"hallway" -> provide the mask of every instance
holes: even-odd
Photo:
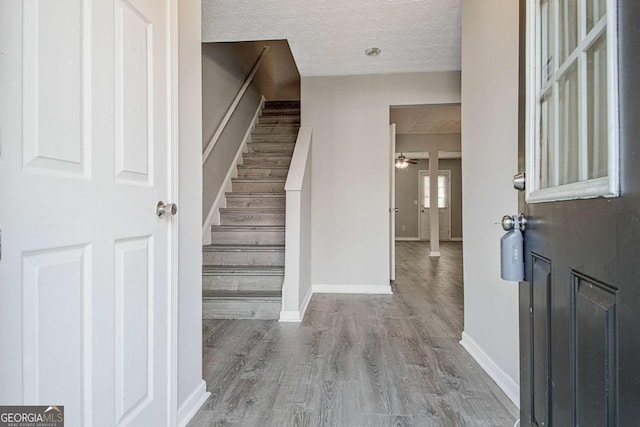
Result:
[[[189,425],[193,427],[216,426],[445,426],[511,426],[518,417],[518,410],[459,344],[463,324],[462,243],[442,242],[440,259],[430,259],[424,255],[428,252],[428,242],[397,242],[397,276],[393,296],[315,294],[302,324],[281,324],[276,321],[208,320],[203,321],[204,359],[204,377],[212,395]]]

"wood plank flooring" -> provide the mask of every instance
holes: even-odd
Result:
[[[193,427],[216,426],[343,426],[347,427],[418,426],[512,426],[518,415],[517,409],[459,344],[463,323],[462,244],[453,242],[441,242],[442,258],[433,260],[428,257],[428,242],[397,242],[397,279],[393,285],[394,295],[384,296],[318,294],[313,297],[302,324],[281,324],[276,321],[241,320],[207,320],[203,321],[204,373],[211,396],[189,425]]]

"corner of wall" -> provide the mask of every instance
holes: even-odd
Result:
[[[178,410],[178,427],[185,427],[210,396],[212,394],[206,391],[206,384],[204,380],[202,380],[180,406]]]
[[[463,331],[460,343],[465,349],[503,391],[512,402],[519,408],[520,406],[520,391],[518,382],[512,378],[496,363],[490,357],[467,333]]]
[[[280,315],[279,322],[301,322],[303,319],[313,294],[312,289],[310,288],[302,303],[300,310],[281,310]]]

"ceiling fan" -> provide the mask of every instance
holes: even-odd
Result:
[[[406,158],[403,154],[402,152],[398,158],[397,158],[395,163],[395,167],[399,169],[403,169],[407,168],[410,164],[417,164],[417,162],[413,159]]]

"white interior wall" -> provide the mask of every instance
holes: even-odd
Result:
[[[202,233],[201,229],[202,219],[202,128],[201,75],[200,0],[180,0],[179,5],[179,147],[179,194],[177,219],[179,224],[178,319],[178,378],[177,391],[178,419],[179,425],[184,425],[201,405],[207,397],[202,371],[202,342],[201,297]]]
[[[495,225],[505,214],[517,214],[517,193],[512,187],[512,177],[517,171],[518,119],[518,2],[510,0],[463,0],[462,64],[462,130],[464,262],[464,323],[463,344],[507,393],[512,400],[519,402],[518,285],[500,280],[499,251],[499,239],[504,233],[499,225]]]
[[[455,72],[326,77],[303,77],[301,83],[302,101],[302,125],[313,128],[314,141],[312,152],[312,262],[311,272],[314,291],[351,292],[389,292],[389,175],[388,171],[389,153],[389,107],[394,105],[447,104],[460,102],[460,72]]]

